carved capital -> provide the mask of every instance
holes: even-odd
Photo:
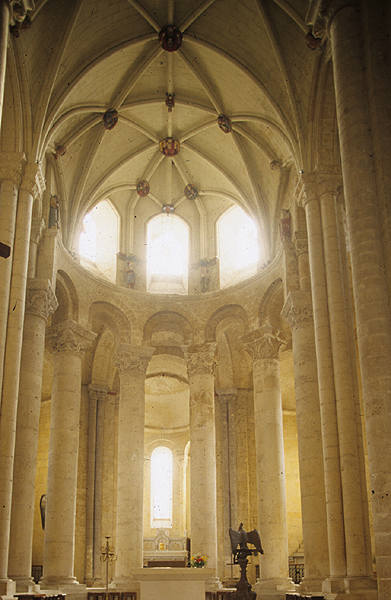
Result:
[[[58,302],[54,293],[51,285],[48,280],[33,279],[29,279],[27,283],[26,298],[26,302],[25,309],[27,314],[38,316],[42,318],[47,322],[49,317],[58,307]]]
[[[302,324],[308,323],[313,321],[313,313],[311,297],[310,293],[306,291],[295,291],[289,293],[281,313],[282,317],[289,323],[292,331]]]
[[[22,174],[23,166],[26,160],[26,157],[24,153],[10,152],[0,152],[0,181],[4,180],[8,180],[14,182],[18,186],[20,185],[22,178]]]
[[[29,192],[34,198],[40,196],[44,191],[46,186],[44,178],[42,172],[40,164],[30,164],[32,163],[26,165],[23,176],[21,184],[21,188]]]
[[[216,343],[212,342],[199,345],[182,347],[187,364],[188,376],[197,375],[204,375],[209,374],[213,375],[217,364],[217,358],[215,354],[216,348]]]
[[[154,352],[154,348],[144,346],[133,346],[124,342],[118,346],[114,354],[114,362],[118,369],[120,376],[125,373],[141,374],[145,376],[149,362]]]
[[[312,201],[317,200],[324,194],[330,194],[336,197],[340,194],[340,190],[342,185],[342,181],[341,168],[332,166],[328,167],[323,165],[316,168],[314,172],[309,174],[302,174],[298,188],[301,202],[303,206]]]
[[[281,331],[274,327],[267,321],[263,326],[241,337],[243,343],[246,351],[249,353],[254,363],[261,359],[278,359],[280,350],[286,343],[285,337]]]
[[[96,336],[96,334],[86,329],[74,321],[69,320],[64,322],[63,322],[49,328],[46,335],[47,345],[50,351],[54,354],[67,353],[74,354],[83,359],[85,352],[92,344]]]
[[[109,389],[107,386],[102,386],[94,384],[90,384],[88,387],[88,395],[90,400],[95,401],[102,401],[106,399]]]
[[[220,403],[223,404],[236,403],[237,397],[237,388],[226,388],[222,389],[216,390]]]
[[[330,24],[337,12],[346,7],[355,7],[358,11],[359,5],[359,0],[311,0],[308,11],[307,10],[306,24],[312,26],[312,31],[315,37],[323,37],[329,30]]]

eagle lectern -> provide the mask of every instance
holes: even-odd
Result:
[[[248,556],[253,555],[255,556],[259,553],[263,554],[263,551],[259,534],[255,529],[250,532],[246,532],[243,528],[243,523],[241,523],[237,532],[230,527],[229,532],[231,543],[232,552],[234,559],[234,564],[239,564],[241,571],[240,579],[236,587],[237,591],[230,594],[229,600],[256,600],[256,593],[252,590],[247,578],[247,572]],[[250,549],[247,544],[251,544],[254,548]]]

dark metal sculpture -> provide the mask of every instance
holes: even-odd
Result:
[[[229,532],[231,543],[232,552],[234,559],[234,564],[239,564],[241,571],[241,576],[236,588],[236,592],[231,593],[229,600],[256,600],[256,593],[252,591],[251,586],[248,581],[246,572],[248,561],[248,556],[253,555],[257,557],[258,553],[263,554],[263,551],[259,534],[255,529],[247,533],[243,528],[243,523],[241,523],[237,532],[230,527]],[[248,547],[248,543],[255,547],[252,549]]]

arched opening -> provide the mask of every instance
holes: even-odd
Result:
[[[258,235],[257,227],[254,222],[241,208],[237,206],[224,213],[217,223],[217,232],[218,250],[220,270],[220,287],[223,288],[234,284],[253,276],[257,273],[257,266],[259,258]]]
[[[151,528],[172,528],[172,495],[173,473],[173,458],[172,451],[167,447],[161,446],[154,449],[151,456]]]
[[[83,230],[79,238],[79,251],[83,266],[90,267],[94,267],[111,281],[115,284],[116,274],[116,256],[118,249],[118,238],[119,220],[115,211],[108,200],[104,200],[97,204],[83,219]]]
[[[147,291],[154,293],[168,294],[170,293],[183,294],[187,293],[188,284],[189,229],[185,221],[174,215],[162,214],[155,217],[148,223],[147,230]]]

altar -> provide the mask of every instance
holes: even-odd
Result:
[[[205,583],[208,579],[212,579],[215,574],[215,569],[209,568],[182,568],[157,567],[153,568],[142,568],[132,569],[131,573],[135,580],[140,582],[140,600],[160,600],[164,599],[175,600],[205,600]]]

